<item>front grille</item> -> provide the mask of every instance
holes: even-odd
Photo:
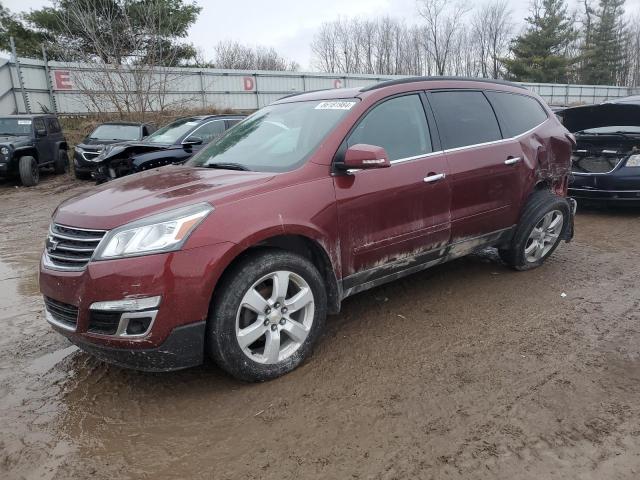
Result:
[[[46,243],[46,255],[51,267],[67,270],[81,270],[86,267],[99,243],[105,235],[106,231],[100,230],[90,230],[64,226],[52,223]]]
[[[72,305],[60,302],[57,301],[45,296],[44,301],[46,309],[56,322],[60,323],[69,327],[75,328],[77,324],[78,312],[78,308]]]

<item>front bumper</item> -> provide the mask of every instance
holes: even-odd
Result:
[[[83,349],[109,362],[142,370],[169,370],[197,365],[202,362],[204,349],[204,327],[208,314],[212,292],[223,268],[225,255],[234,244],[219,243],[175,252],[122,259],[90,262],[83,271],[60,271],[49,268],[41,261],[39,282],[41,292],[47,299],[49,309],[52,301],[63,309],[72,307],[75,314],[75,322],[64,326],[50,322],[55,330],[61,333]],[[93,303],[156,296],[163,297],[148,332],[141,336],[128,335],[120,336],[113,333],[97,333],[96,320],[89,308]]]
[[[91,342],[78,335],[72,335],[63,330],[58,330],[81,349],[101,360],[121,367],[150,372],[163,372],[177,370],[199,365],[203,362],[205,330],[205,321],[200,321],[192,324],[176,327],[169,335],[162,345],[155,348],[143,349],[117,348]]]
[[[640,168],[636,167],[621,167],[608,174],[573,174],[570,180],[568,193],[571,197],[582,200],[588,200],[625,203],[626,202],[640,202]]]
[[[94,171],[98,167],[99,163],[97,162],[93,162],[85,160],[79,152],[74,152],[74,160],[73,158],[74,166],[74,170],[79,173],[84,173],[88,174]]]

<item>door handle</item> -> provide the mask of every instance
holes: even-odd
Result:
[[[441,174],[432,174],[428,176],[423,179],[425,183],[431,183],[445,178],[445,174],[443,173],[439,173]]]
[[[504,161],[504,164],[507,165],[513,165],[521,161],[523,159],[520,157],[509,157],[508,159]]]

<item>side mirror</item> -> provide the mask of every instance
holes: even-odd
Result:
[[[386,168],[390,167],[390,162],[387,154],[384,148],[379,146],[364,144],[357,144],[348,148],[345,154],[343,168],[346,169],[363,169]]]
[[[203,143],[203,139],[200,137],[189,137],[189,138],[184,141],[183,140],[183,145],[188,146],[196,145],[200,145]]]
[[[46,129],[37,129],[36,132],[36,136],[41,137],[46,137],[47,133]]]

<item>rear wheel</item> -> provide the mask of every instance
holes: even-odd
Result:
[[[39,167],[37,162],[35,158],[31,156],[22,156],[19,161],[19,171],[21,182],[24,186],[35,186],[39,181]]]
[[[499,253],[504,262],[516,270],[527,270],[540,266],[553,252],[564,237],[570,222],[570,207],[566,199],[545,190],[534,193],[527,204],[510,245],[508,249],[500,249]]]
[[[68,172],[69,165],[67,152],[63,149],[59,149],[58,156],[54,163],[54,172],[57,174],[62,174]]]
[[[247,381],[263,381],[281,376],[296,368],[309,356],[323,329],[326,315],[326,292],[322,278],[313,264],[304,257],[280,250],[267,250],[243,260],[227,275],[215,296],[207,327],[207,343],[210,356],[224,370],[237,378]]]

